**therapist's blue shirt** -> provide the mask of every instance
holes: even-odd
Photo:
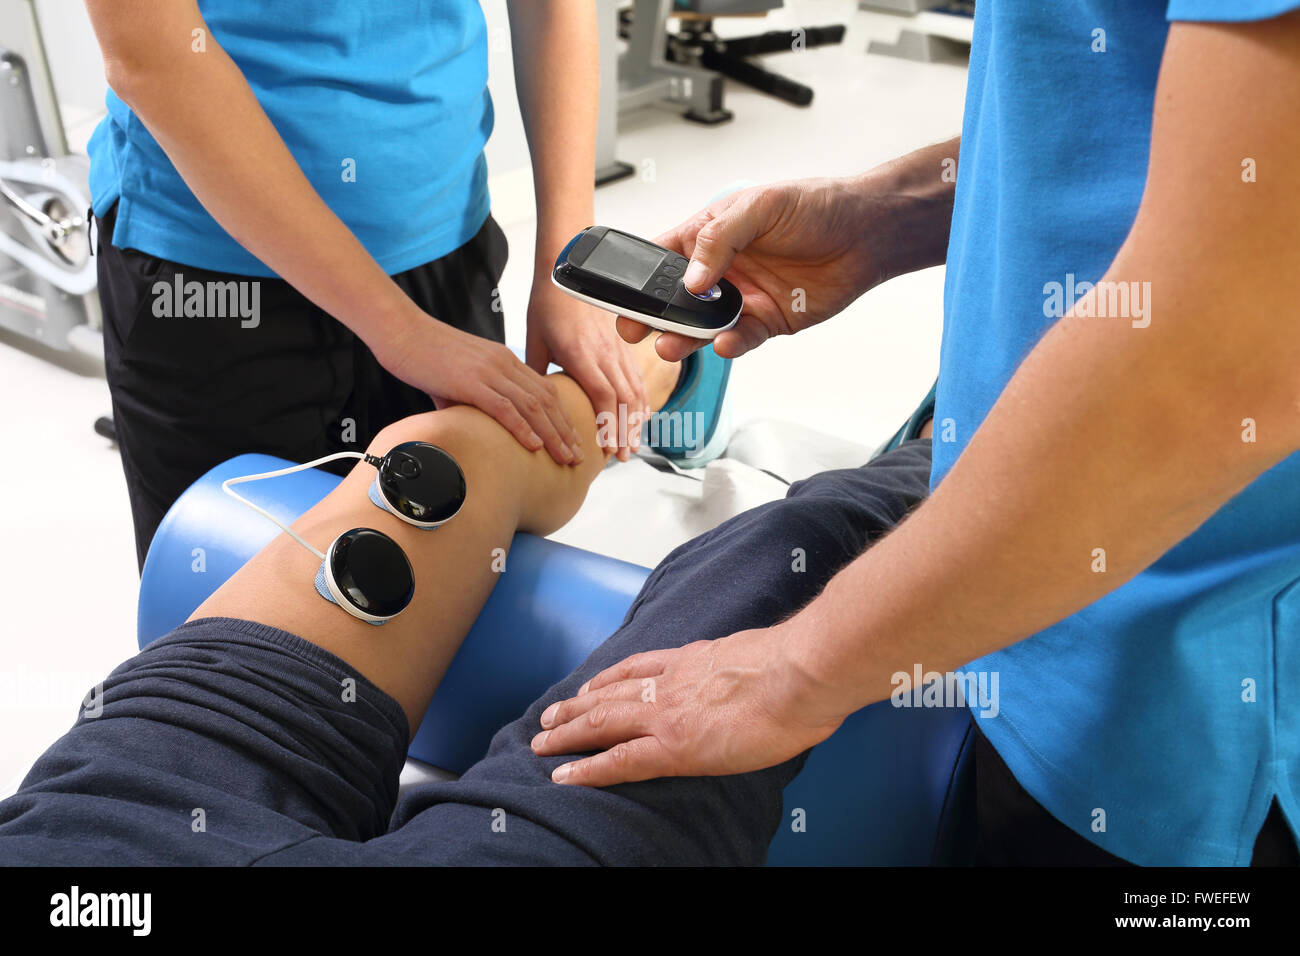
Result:
[[[492,128],[493,114],[487,87],[486,25],[476,0],[198,0],[211,37],[240,68],[269,117],[314,188],[390,275],[448,254],[472,237],[486,220],[489,205],[483,149]],[[235,241],[204,210],[138,117],[111,90],[107,97],[108,114],[95,131],[89,145],[93,209],[100,216],[120,198],[113,244],[189,265],[238,274],[270,276],[274,273]],[[194,103],[192,108],[222,123],[221,103]],[[237,140],[240,130],[229,126],[228,135]]]
[[[1274,796],[1295,831],[1300,814],[1300,456],[1293,456],[1267,472],[1146,572],[1058,625],[968,666],[1000,675],[1000,709],[979,725],[1027,791],[1064,824],[1114,854],[1140,864],[1246,864]],[[1299,0],[979,0],[977,11],[945,294],[945,324],[937,401],[932,486],[941,481],[1022,360],[1053,322],[1056,287],[1102,278],[1132,224],[1144,187],[1156,80],[1170,20],[1238,21],[1267,18],[1300,5]],[[1163,320],[1157,291],[1149,321]],[[1083,554],[1080,573],[1091,573],[1092,557]]]

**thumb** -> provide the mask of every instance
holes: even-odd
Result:
[[[760,223],[758,204],[753,196],[741,196],[699,228],[694,238],[694,248],[683,281],[689,291],[703,292],[718,282],[731,266],[737,254],[750,244],[759,233]]]

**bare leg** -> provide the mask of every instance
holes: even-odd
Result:
[[[320,561],[285,534],[277,536],[196,610],[190,619],[213,616],[243,618],[285,630],[322,647],[349,663],[402,705],[413,735],[437,686],[495,584],[494,559],[498,549],[508,549],[516,530],[548,535],[573,517],[605,460],[597,451],[595,413],[583,390],[564,374],[550,377],[581,436],[586,457],[578,466],[558,466],[544,450],[531,454],[489,416],[467,405],[405,418],[380,431],[368,450],[379,457],[401,441],[428,441],[450,452],[465,472],[468,494],[461,512],[449,523],[433,531],[417,529],[379,510],[366,497],[375,468],[361,463],[328,495],[292,525],[296,532],[322,550],[339,534],[356,527],[372,527],[392,537],[405,550],[414,571],[415,593],[410,606],[380,628],[361,621],[319,597],[312,585]],[[676,381],[678,367],[659,360],[649,339],[637,348],[654,408],[662,406]]]

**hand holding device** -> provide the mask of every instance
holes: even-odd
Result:
[[[734,327],[721,332],[712,344],[721,357],[736,358],[773,336],[791,334],[830,318],[889,275],[874,248],[873,235],[892,240],[868,189],[850,179],[809,179],[755,187],[728,194],[657,239],[660,244],[690,257],[691,265],[684,277],[687,288],[699,292],[720,283],[725,273],[743,296],[744,309]],[[660,357],[678,362],[702,343],[682,335],[664,334],[656,345]],[[619,333],[629,342],[641,341],[653,326],[630,315],[618,322]]]

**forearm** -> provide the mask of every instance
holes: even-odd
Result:
[[[867,201],[868,211],[861,220],[868,228],[861,238],[864,247],[872,250],[872,258],[883,266],[880,281],[943,263],[946,259],[953,207],[960,136],[947,141],[917,150],[851,178],[850,187]]]
[[[1147,328],[1133,328],[1127,319],[1065,317],[1032,352],[932,497],[897,529],[842,572],[799,616],[797,657],[826,707],[845,713],[890,695],[890,675],[914,669],[944,672],[1038,632],[1098,599],[1124,583],[1189,534],[1258,475],[1300,446],[1293,392],[1281,370],[1300,358],[1294,348],[1265,358],[1246,328],[1235,343],[1216,336],[1213,319],[1226,303],[1166,295],[1162,321]],[[1121,258],[1106,278],[1120,281],[1161,274],[1154,262],[1130,263]],[[1243,418],[1259,422],[1258,441],[1243,442]],[[1155,288],[1176,288],[1157,278]]]
[[[543,3],[532,0],[511,0],[509,7],[517,91],[531,158],[537,202],[537,233],[535,275],[547,277],[559,251],[577,232],[593,223],[596,122],[599,90],[599,51],[594,4],[589,0],[559,0]]]
[[[203,207],[239,243],[318,306],[357,332],[369,344],[397,333],[415,307],[314,190],[268,118],[236,64],[209,35],[203,52],[193,52],[188,42],[167,45],[153,41],[160,33],[189,38],[191,29],[206,28],[193,4],[138,4],[115,8],[112,13],[99,1],[87,4],[104,52],[109,84],[150,131]],[[194,104],[220,104],[198,109]]]

